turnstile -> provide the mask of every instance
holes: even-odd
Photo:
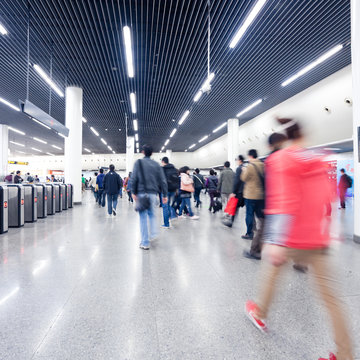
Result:
[[[8,189],[7,185],[2,185],[1,183],[0,188],[0,234],[2,234],[8,232]]]
[[[27,222],[36,222],[37,220],[37,187],[33,184],[23,184],[24,192],[24,221]]]
[[[67,186],[64,184],[60,184],[61,195],[62,209],[62,210],[66,210],[68,209],[67,194]]]
[[[73,208],[73,186],[74,185],[70,184],[65,185],[67,186],[67,196],[68,208]]]
[[[24,186],[17,184],[9,184],[8,187],[8,227],[19,227],[24,226]]]
[[[45,184],[46,188],[46,192],[47,210],[47,215],[54,215],[56,211],[55,207],[56,203],[55,187],[53,183],[47,183]]]
[[[54,185],[55,199],[55,211],[58,212],[62,212],[62,189],[60,185],[56,183],[52,185]]]
[[[47,188],[45,184],[36,184],[37,192],[37,217],[40,218],[46,218],[47,216]]]

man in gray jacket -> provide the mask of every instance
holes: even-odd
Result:
[[[233,170],[230,167],[230,163],[231,162],[227,161],[224,164],[224,168],[220,175],[218,186],[218,191],[220,191],[222,200],[223,210],[224,210],[231,194],[233,190],[234,174]]]
[[[131,187],[132,195],[136,202],[140,203],[147,197],[149,200],[149,207],[145,210],[139,210],[140,221],[141,239],[140,248],[144,250],[149,250],[150,244],[148,230],[147,219],[149,216],[150,228],[150,238],[153,239],[157,237],[158,231],[156,220],[155,211],[158,193],[162,193],[163,204],[167,204],[167,196],[168,190],[167,181],[163,170],[158,163],[150,159],[153,151],[151,146],[147,145],[143,145],[142,152],[145,156],[143,159],[137,160],[134,166],[131,178]]]

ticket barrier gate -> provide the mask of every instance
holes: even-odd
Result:
[[[0,234],[2,234],[8,232],[8,189],[7,185],[0,184]]]
[[[37,217],[40,218],[46,218],[47,216],[47,197],[48,199],[47,192],[47,186],[46,188],[45,184],[36,184],[37,192]]]
[[[68,208],[73,208],[73,185],[71,184],[66,184],[67,188],[67,196]]]
[[[9,184],[8,187],[8,227],[20,227],[24,226],[24,186],[17,184]]]
[[[37,187],[33,184],[23,184],[24,192],[24,221],[27,222],[36,222],[37,220]]]
[[[56,183],[52,185],[54,185],[55,199],[55,211],[58,212],[62,212],[62,189],[60,185],[61,184]]]
[[[62,210],[67,210],[68,208],[68,203],[67,190],[67,186],[64,184],[60,184],[61,194]]]
[[[55,188],[54,184],[50,183],[46,183],[45,185],[46,189],[47,205],[47,215],[55,215],[56,210],[55,207],[56,203],[55,199],[56,197],[55,192]]]

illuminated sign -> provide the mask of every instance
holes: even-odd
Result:
[[[8,205],[7,201],[4,201],[4,208],[7,208],[8,206]]]
[[[30,163],[26,162],[14,161],[8,161],[8,164],[12,164],[23,165],[27,165]]]

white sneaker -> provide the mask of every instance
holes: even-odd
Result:
[[[116,209],[114,207],[112,210],[114,216],[116,216]]]
[[[199,218],[200,217],[196,215],[192,215],[194,216],[190,217],[191,220],[198,220]]]
[[[186,219],[187,217],[187,215],[182,215],[177,218],[183,219]]]

